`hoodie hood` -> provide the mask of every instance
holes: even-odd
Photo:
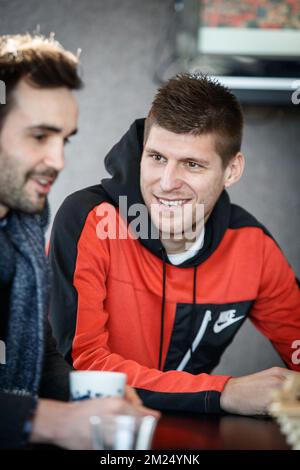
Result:
[[[140,163],[143,150],[143,140],[145,119],[137,119],[131,126],[127,132],[117,144],[110,150],[105,159],[105,168],[112,177],[103,179],[101,183],[104,190],[112,201],[115,206],[119,208],[119,196],[127,196],[127,208],[134,204],[145,204],[140,189]],[[203,246],[194,257],[190,258],[180,265],[180,267],[189,267],[196,266],[206,260],[215,251],[222,239],[226,230],[229,226],[230,214],[230,200],[226,191],[224,190],[217,202],[205,226],[205,234]],[[148,233],[146,237],[142,237],[138,234],[139,241],[150,251],[164,261],[171,264],[169,260],[162,244],[158,236],[157,230],[153,225],[148,212]],[[121,206],[120,208],[122,215],[129,224],[135,217],[123,212]]]

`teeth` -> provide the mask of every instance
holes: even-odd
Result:
[[[45,179],[39,179],[38,182],[42,185],[47,185],[48,183],[49,182]]]
[[[167,206],[179,206],[183,205],[185,201],[183,200],[176,200],[170,201],[164,200],[159,198],[159,202],[164,205]]]

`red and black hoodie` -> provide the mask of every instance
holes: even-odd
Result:
[[[136,388],[147,406],[164,410],[180,410],[211,413],[220,412],[220,395],[229,377],[210,375],[246,318],[250,318],[255,325],[272,343],[290,369],[300,370],[300,366],[292,363],[292,342],[300,338],[300,293],[295,276],[279,247],[265,228],[252,216],[237,205],[231,204],[227,192],[222,193],[205,227],[204,245],[195,256],[179,266],[172,266],[159,239],[152,237],[149,223],[149,237],[132,237],[100,240],[98,230],[104,227],[101,218],[105,212],[105,220],[115,224],[116,232],[129,230],[128,225],[134,218],[118,210],[119,196],[127,196],[129,205],[143,203],[139,182],[143,138],[144,120],[137,120],[108,154],[104,162],[111,178],[102,180],[101,184],[81,190],[67,197],[56,216],[51,237],[50,258],[53,271],[53,294],[50,318],[60,350],[75,369],[123,371],[127,374],[129,384]]]

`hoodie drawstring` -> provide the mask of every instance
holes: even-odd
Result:
[[[164,333],[164,326],[165,300],[166,280],[166,262],[165,253],[163,248],[161,248],[162,257],[163,261],[163,272],[162,293],[162,298],[161,313],[161,317],[160,338],[160,343],[159,358],[158,369],[161,370],[162,362],[163,339]]]
[[[196,320],[197,316],[196,307],[196,300],[197,280],[197,266],[194,266],[193,287],[193,300],[191,316],[190,329],[190,334],[191,342],[190,347],[191,363],[191,367],[192,373],[194,373],[194,369],[193,354],[194,354],[193,347],[193,335],[195,328]]]
[[[159,355],[158,370],[161,370],[162,364],[163,339],[164,333],[165,308],[165,303],[166,281],[166,260],[165,253],[163,248],[161,248],[162,257],[163,263],[162,290],[161,318],[160,335],[160,344]],[[196,303],[197,281],[197,266],[194,266],[193,279],[193,301],[192,308],[190,325],[189,338],[192,338],[190,346],[190,352],[191,368],[193,374],[194,372],[193,353],[193,335],[195,327],[197,315],[196,308]]]

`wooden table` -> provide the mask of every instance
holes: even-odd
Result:
[[[281,434],[277,422],[269,418],[253,417],[245,417],[233,415],[220,416],[210,415],[175,414],[163,414],[161,419],[158,424],[154,437],[152,450],[172,449],[201,450],[287,450],[291,448],[286,444],[285,437]]]

